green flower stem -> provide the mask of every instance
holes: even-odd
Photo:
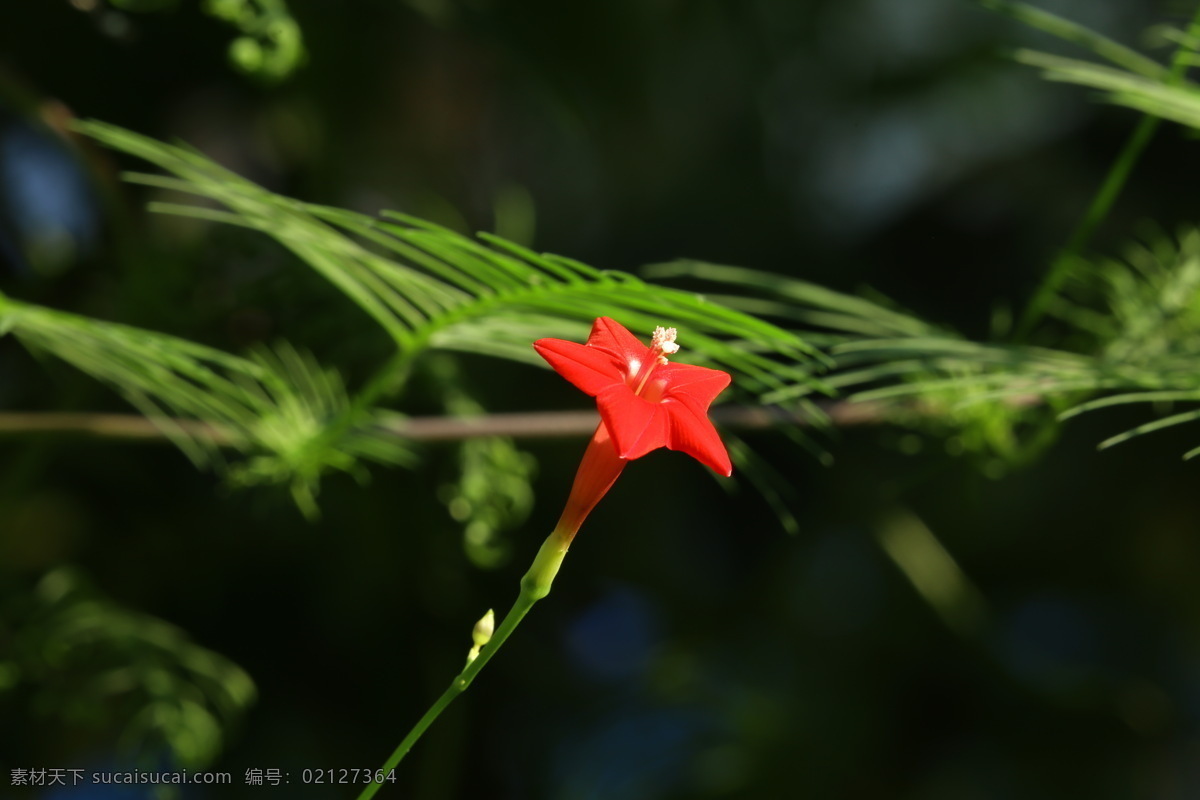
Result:
[[[470,686],[474,679],[516,628],[535,603],[546,596],[566,554],[570,543],[568,538],[556,530],[545,540],[526,575],[522,578],[519,596],[479,655],[469,663],[411,729],[380,770],[384,774],[395,768],[427,729],[450,704],[453,700]],[[370,800],[383,784],[373,782],[364,788],[357,800]]]

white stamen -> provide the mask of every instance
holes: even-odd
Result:
[[[677,332],[675,328],[664,328],[660,326],[655,329],[652,336],[651,347],[658,350],[665,355],[673,355],[679,351],[679,345],[675,343]]]
[[[651,374],[656,367],[668,364],[666,356],[678,352],[680,348],[675,342],[677,332],[675,328],[664,328],[660,326],[654,330],[651,340],[651,356],[655,359],[652,365],[647,365],[643,375],[642,365],[635,360],[630,362],[633,369],[634,381],[637,385],[634,389],[635,394],[640,394]]]

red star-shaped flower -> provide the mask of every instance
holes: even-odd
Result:
[[[674,329],[658,330],[649,348],[613,319],[603,317],[596,320],[586,345],[557,339],[543,339],[534,343],[535,350],[561,375],[578,388],[597,399],[598,410],[621,459],[636,459],[659,447],[685,452],[726,477],[732,474],[728,453],[707,415],[710,404],[731,382],[728,373],[702,367],[668,362],[665,356],[677,352]]]
[[[657,328],[650,346],[646,346],[616,321],[605,317],[596,320],[586,345],[557,339],[543,339],[533,343],[536,350],[556,371],[587,394],[596,397],[601,421],[579,467],[567,506],[555,531],[568,543],[590,511],[613,484],[627,462],[660,447],[685,452],[726,477],[732,473],[729,455],[707,415],[712,400],[731,383],[729,374],[698,366],[669,363],[666,357],[678,351],[674,329]]]

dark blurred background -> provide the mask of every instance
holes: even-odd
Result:
[[[12,297],[175,334],[236,352],[284,336],[360,382],[389,352],[374,325],[272,241],[251,232],[144,213],[145,191],[119,182],[119,169],[144,167],[61,132],[73,114],[184,142],[278,193],[366,212],[394,208],[465,231],[487,230],[601,267],[627,270],[683,256],[777,272],[850,291],[869,286],[925,317],[978,337],[1025,300],[1072,229],[1137,119],[1131,112],[1094,104],[1083,89],[1048,84],[1006,56],[1016,46],[1072,51],[964,0],[623,0],[576,3],[486,0],[292,0],[288,6],[305,40],[306,63],[274,82],[233,68],[227,53],[238,32],[191,1],[9,0],[0,12],[0,289]],[[718,484],[694,461],[661,450],[634,464],[585,526],[550,597],[406,761],[382,797],[586,800],[673,798],[1186,798],[1200,795],[1200,555],[1195,466],[1182,465],[1175,433],[1096,454],[1095,443],[1140,418],[1120,412],[1073,420],[1049,449],[1023,466],[967,451],[958,436],[866,425],[825,436],[835,464],[825,468],[775,433],[748,434],[747,441],[780,475],[800,532],[789,536],[763,497],[741,481]],[[259,694],[208,768],[234,774],[233,788],[189,787],[183,797],[353,797],[351,788],[300,785],[302,769],[376,768],[462,663],[473,622],[488,608],[507,609],[527,563],[560,511],[584,440],[522,442],[539,464],[532,517],[501,544],[510,557],[485,568],[466,554],[462,527],[437,499],[458,474],[455,447],[429,445],[417,471],[375,469],[367,486],[337,475],[322,485],[322,520],[307,523],[282,489],[233,490],[168,447],[44,436],[0,440],[0,660],[0,795],[59,798],[147,796],[89,787],[25,793],[8,786],[9,769],[126,764],[129,708],[87,692],[114,664],[47,682],[12,669],[29,600],[66,566],[107,602],[164,620],[248,672]],[[1093,247],[1114,252],[1149,225],[1167,232],[1198,217],[1196,145],[1177,128],[1162,129]],[[114,394],[64,365],[30,355],[9,338],[0,340],[0,412],[129,411]],[[587,401],[551,373],[482,358],[458,359],[468,387],[489,411],[587,408]],[[1193,13],[1188,4],[1132,0],[1057,0],[1040,5],[1133,45],[1149,26]],[[288,771],[288,787],[243,786],[247,769]],[[401,410],[419,413],[439,408],[420,377]]]

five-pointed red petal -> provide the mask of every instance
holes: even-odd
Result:
[[[659,447],[685,452],[726,477],[732,472],[728,453],[707,416],[709,405],[730,383],[730,376],[724,372],[692,365],[668,363],[655,365],[648,377],[641,373],[649,360],[657,360],[659,353],[641,342],[615,320],[603,317],[596,320],[586,345],[555,339],[541,339],[533,346],[561,375],[582,391],[596,398],[601,417],[620,459],[636,459]]]

